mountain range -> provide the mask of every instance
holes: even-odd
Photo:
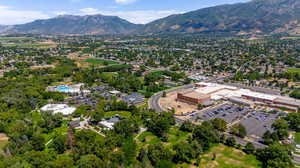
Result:
[[[128,34],[133,32],[143,26],[141,25],[134,24],[127,21],[116,16],[91,15],[82,16],[66,15],[62,15],[57,17],[49,19],[41,20],[37,20],[30,23],[18,25],[10,26],[11,27],[0,26],[0,33],[13,34],[53,34],[57,35],[70,34],[96,34],[101,35],[124,34]]]
[[[228,5],[223,5],[201,9],[183,14],[172,15],[152,22],[144,25],[134,24],[115,16],[92,15],[84,16],[79,16],[65,15],[56,17],[51,19],[39,20],[25,24],[6,27],[8,26],[0,26],[0,33],[12,34],[13,33],[19,34],[17,33],[46,34],[93,34],[104,35],[121,34],[144,33],[188,33],[211,32],[233,32],[238,34],[253,33],[285,33],[296,34],[300,33],[300,0],[253,0],[246,3],[240,3]]]

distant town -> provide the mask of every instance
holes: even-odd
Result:
[[[135,165],[156,167],[166,162],[174,167],[185,167],[207,165],[221,162],[222,156],[232,162],[239,162],[241,167],[266,167],[265,162],[273,160],[264,155],[270,151],[276,151],[287,160],[278,162],[290,166],[298,165],[300,161],[300,127],[300,72],[299,37],[294,37],[232,36],[223,34],[218,37],[198,34],[192,37],[190,35],[172,36],[163,35],[110,37],[94,36],[48,36],[30,35],[0,36],[1,47],[0,54],[0,84],[0,154],[4,161],[0,161],[0,166],[8,167],[10,159],[15,159],[18,164],[23,164],[22,159],[18,161],[17,155],[29,164],[34,164],[26,156],[42,158],[38,155],[52,156],[36,167],[62,163],[69,161],[84,165],[86,160],[92,160],[107,167],[131,167]],[[121,158],[114,160],[116,155]],[[228,152],[233,154],[226,156]]]

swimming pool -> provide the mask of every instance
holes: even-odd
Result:
[[[66,92],[71,92],[72,89],[69,87],[65,85],[61,85],[63,86],[58,86],[54,89],[59,92],[63,92],[68,93]]]

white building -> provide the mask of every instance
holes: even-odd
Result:
[[[286,108],[291,111],[298,111],[299,108],[300,110],[300,101],[290,98],[274,95],[257,92],[247,89],[243,89],[236,87],[214,83],[211,83],[201,82],[194,85],[196,86],[195,91],[202,94],[209,95],[210,95],[212,100],[229,99],[233,97],[235,98],[239,98],[249,100],[255,102],[253,103],[268,105],[271,107],[282,108],[280,107]]]
[[[41,109],[41,111],[45,112],[48,111],[53,111],[54,114],[60,113],[64,115],[70,115],[76,111],[76,108],[75,107],[71,107],[65,104],[48,104],[44,106]]]

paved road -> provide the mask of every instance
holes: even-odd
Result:
[[[248,142],[249,143],[252,143],[256,149],[261,149],[267,147],[267,146],[261,143],[253,141],[246,140],[242,138],[232,135],[227,133],[227,134],[224,135],[228,138],[229,137],[234,137],[236,140],[237,144],[239,144],[243,146],[246,146]]]
[[[293,155],[293,161],[295,164],[300,165],[300,155],[294,154],[293,152],[292,157]]]
[[[159,99],[162,97],[163,93],[164,92],[168,93],[178,91],[185,89],[193,88],[194,86],[194,84],[188,84],[190,85],[185,85],[180,87],[171,89],[164,91],[158,93],[152,96],[149,100],[149,108],[155,110],[157,112],[162,112],[164,111],[162,107],[161,107],[159,103]]]

